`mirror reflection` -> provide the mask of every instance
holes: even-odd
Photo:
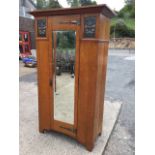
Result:
[[[53,78],[54,101],[54,119],[60,121],[72,124],[74,124],[74,98],[75,78],[75,52],[76,36],[76,32],[71,30],[67,31],[53,31],[52,33],[52,37],[53,57],[53,67],[55,75]]]

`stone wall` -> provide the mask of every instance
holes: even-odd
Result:
[[[31,42],[31,49],[35,49],[36,48],[35,43],[35,39],[34,24],[34,20],[29,18],[21,17],[19,17],[19,31],[29,31],[30,32]]]
[[[116,39],[113,38],[111,39],[110,40],[109,48],[113,48],[124,49],[134,49],[135,47],[135,38],[114,38]]]

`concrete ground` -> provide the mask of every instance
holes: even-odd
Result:
[[[122,107],[117,123],[106,148],[104,155],[131,155],[135,154],[135,101],[135,70],[135,66],[134,53],[133,49],[132,52],[127,50],[110,50],[109,53],[109,59],[108,63],[107,72],[106,92],[105,96],[106,100],[115,101],[122,101],[123,104]]]
[[[115,103],[122,102],[123,104],[122,109],[115,127],[107,146],[103,154],[106,155],[130,155],[134,154],[134,102],[134,87],[135,83],[134,78],[134,67],[135,63],[134,58],[134,53],[130,51],[130,53],[127,51],[122,51],[124,50],[119,51],[111,50],[109,53],[109,57],[107,77],[106,92],[105,97],[111,105],[112,107]],[[38,147],[33,145],[33,141],[38,136],[38,130],[36,124],[36,119],[38,116],[37,112],[32,111],[37,108],[37,104],[32,104],[36,106],[29,106],[31,102],[36,103],[36,99],[33,100],[30,96],[35,96],[36,88],[37,84],[36,77],[36,69],[30,68],[24,68],[22,63],[20,63],[20,90],[22,90],[23,84],[29,86],[24,88],[23,94],[20,93],[20,103],[24,104],[24,106],[20,105],[20,146],[25,146],[30,146],[30,150],[38,150]],[[59,143],[61,142],[69,144],[65,139],[71,140],[74,144],[76,142],[65,136],[61,135],[62,139],[58,134],[54,133]],[[49,133],[40,137],[45,137],[44,143],[45,141],[44,147],[39,144],[42,149],[43,147],[49,151],[48,144],[52,144],[45,138],[49,136],[53,137],[51,133]],[[34,138],[32,141],[31,136],[22,135],[26,132],[24,131],[34,132]],[[32,126],[36,126],[32,129],[29,128],[25,126],[29,121]],[[24,141],[21,140],[24,136],[29,143],[28,144]],[[23,102],[23,96],[26,96],[27,100]],[[21,111],[21,107],[22,108],[26,109],[26,112]],[[26,152],[26,154],[36,154],[31,152]],[[29,88],[33,91],[29,94]],[[39,150],[41,155],[44,153]],[[30,121],[29,118],[35,118]],[[78,147],[76,144],[74,149]],[[42,138],[37,140],[42,141]],[[102,141],[102,147],[104,148]],[[22,148],[20,147],[20,152]],[[50,153],[45,153],[48,154]]]
[[[20,154],[23,155],[79,155],[101,155],[103,152],[106,146],[113,129],[121,108],[121,102],[113,102],[105,101],[104,118],[103,122],[104,122],[103,128],[102,135],[98,137],[94,148],[92,152],[87,151],[86,148],[75,140],[69,137],[59,133],[51,132],[47,132],[43,134],[39,133],[38,128],[38,104],[36,74],[36,69],[32,68],[25,68],[21,62],[20,64],[20,99],[19,97],[20,105],[20,112],[19,110],[20,118]],[[60,88],[57,93],[61,92],[62,91],[63,93],[63,88],[62,86],[60,91]],[[63,106],[57,105],[59,110]],[[68,88],[72,85],[67,84],[67,88]],[[64,77],[62,76],[58,78],[60,78]],[[63,80],[65,81],[65,76]],[[58,79],[57,83],[58,81],[61,79]]]

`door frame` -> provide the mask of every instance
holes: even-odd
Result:
[[[52,31],[71,30],[75,31],[76,33],[76,44],[75,51],[76,49],[75,56],[75,77],[74,94],[74,125],[67,123],[56,120],[54,120],[54,98],[53,83],[50,89],[50,96],[49,100],[50,104],[50,123],[51,129],[68,135],[74,138],[76,138],[77,134],[77,124],[78,122],[77,120],[78,116],[77,118],[78,111],[77,113],[78,108],[78,104],[79,88],[79,68],[80,47],[80,26],[76,25],[66,24],[59,24],[57,25],[51,25],[49,28],[49,65],[49,77],[53,82],[53,75],[54,77],[56,73],[55,72],[53,69],[53,64],[52,60],[55,60],[53,59],[52,42]]]

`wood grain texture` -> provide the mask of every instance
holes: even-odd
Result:
[[[97,76],[96,94],[95,115],[95,123],[94,128],[95,126],[94,133],[94,140],[96,139],[99,134],[101,134],[102,128],[103,117],[104,101],[105,88],[106,76],[107,61],[108,53],[108,48],[109,42],[101,42],[99,41],[98,44],[98,58]],[[105,16],[101,15],[100,14],[99,27],[99,40],[104,40],[109,40],[109,33],[110,21]]]
[[[98,55],[97,62],[98,60],[97,76],[96,91],[95,112],[95,116],[94,133],[94,140],[96,139],[99,134],[101,134],[102,128],[103,117],[104,103],[105,86],[106,76],[107,59],[108,53],[108,43],[100,43],[98,47]]]
[[[79,94],[78,113],[78,131],[77,135],[80,142],[83,143],[87,143],[87,136],[89,140],[89,137],[86,135],[92,135],[93,124],[94,114],[93,116],[94,102],[95,104],[94,96],[95,92],[96,76],[95,74],[97,66],[96,57],[97,59],[97,54],[96,50],[97,46],[94,42],[90,41],[83,41],[81,42],[80,53],[80,64],[79,83]],[[91,47],[90,45],[91,43]],[[89,132],[88,130],[89,128]]]
[[[110,34],[110,19],[101,14],[99,16],[100,20],[99,21],[99,31],[98,29],[99,33],[99,38],[105,40],[109,40]]]
[[[50,91],[49,84],[49,71],[48,66],[49,68],[48,57],[48,41],[44,40],[39,40],[35,43],[37,43],[37,51],[38,73],[38,84],[39,106],[39,130],[41,131],[45,129],[50,129],[50,124],[51,120],[50,118],[50,114],[49,93],[49,89]]]

